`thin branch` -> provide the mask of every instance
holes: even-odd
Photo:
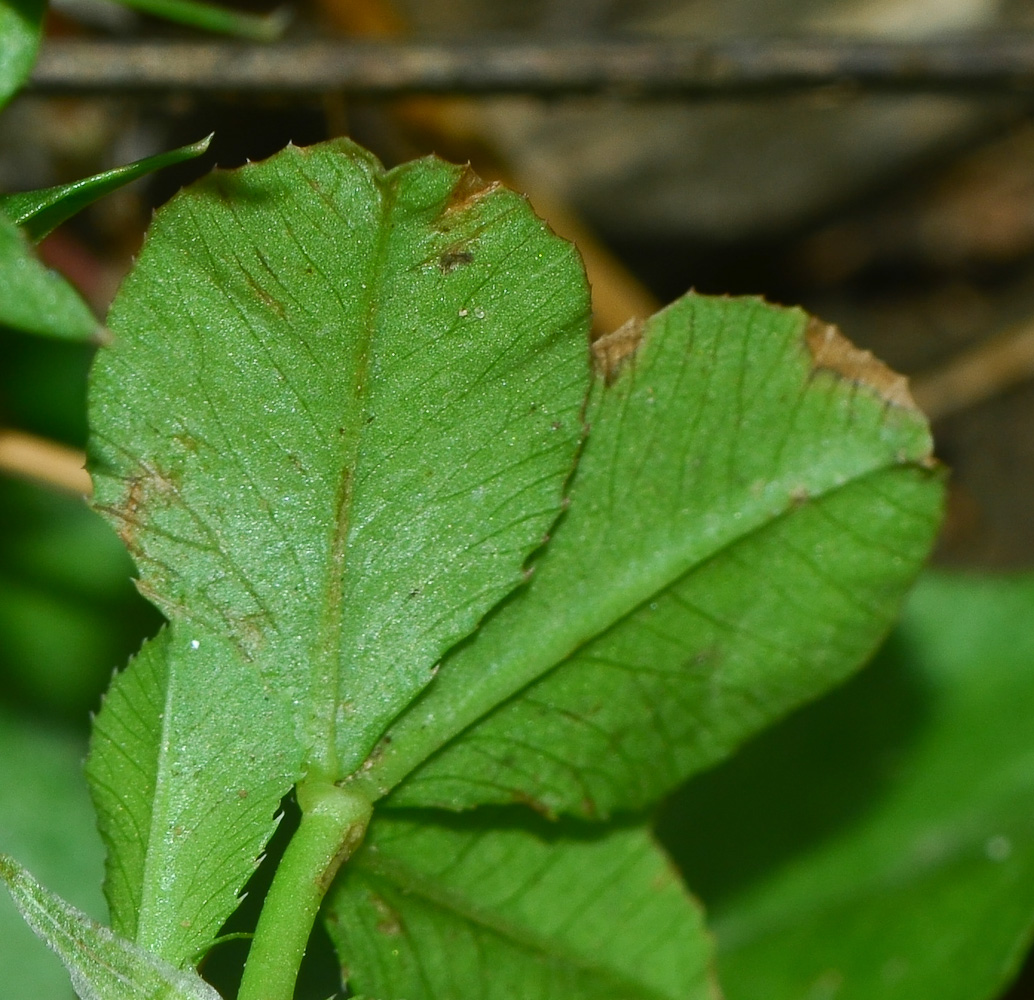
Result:
[[[68,492],[84,496],[90,495],[92,488],[91,480],[84,468],[86,455],[78,450],[18,431],[0,428],[0,472],[28,479]]]
[[[839,85],[899,92],[1034,92],[1034,34],[1012,32],[909,42],[823,37],[736,39],[722,41],[614,40],[518,42],[497,41],[430,43],[385,41],[289,42],[267,47],[230,42],[130,42],[58,39],[47,40],[32,77],[32,87],[40,93],[219,92],[298,94],[341,92],[370,95],[526,93],[548,95],[616,93],[628,96],[723,97],[774,93]]]
[[[1012,328],[962,353],[942,366],[915,378],[912,385],[913,398],[932,422],[985,401],[1034,377],[1034,322]]]

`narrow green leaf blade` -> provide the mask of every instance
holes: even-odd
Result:
[[[393,728],[361,782],[382,794],[452,735],[457,739],[407,779],[392,797],[395,804],[463,808],[486,802],[532,801],[539,809],[595,816],[645,806],[779,716],[843,678],[876,647],[929,548],[939,518],[941,485],[929,467],[930,443],[926,424],[895,375],[805,315],[752,300],[711,299],[691,294],[648,322],[640,348],[610,385],[597,384],[589,411],[590,434],[572,487],[570,510],[537,564],[530,586],[496,614],[444,664],[435,686]]]
[[[102,329],[87,305],[70,284],[44,266],[35,256],[24,235],[16,225],[0,212],[0,325],[28,333],[74,341],[99,341]]]
[[[207,31],[235,36],[261,42],[272,42],[281,36],[289,21],[289,13],[283,9],[267,14],[259,15],[197,0],[115,0],[120,4],[143,13]]]
[[[30,927],[59,955],[69,972],[79,1000],[220,1000],[217,992],[191,970],[180,970],[116,935],[46,890],[23,868],[10,858],[0,855],[0,875]]]
[[[382,1000],[493,1000],[518,996],[532,1000],[610,997],[626,1000],[711,1000],[717,995],[710,973],[711,944],[698,909],[647,832],[639,827],[619,828],[589,837],[584,830],[540,823],[509,825],[499,819],[385,815],[375,818],[366,847],[346,867],[324,909],[328,930],[343,962],[349,987]]]
[[[255,870],[256,859],[276,827],[279,803],[298,778],[301,756],[287,708],[265,688],[254,671],[228,643],[210,635],[174,624],[148,643],[112,685],[94,725],[87,774],[108,852],[106,889],[114,931],[178,967],[209,946],[228,916],[237,908],[240,889]]]
[[[70,734],[16,716],[5,708],[0,714],[0,852],[19,857],[65,897],[94,916],[102,916],[106,907],[99,887],[103,870],[103,848],[95,828],[94,817],[82,773],[83,741]],[[51,952],[32,934],[6,893],[0,893],[0,974],[5,1000],[31,1000],[42,997],[55,1000],[72,995],[67,974]]]
[[[91,457],[98,508],[112,520],[139,564],[142,589],[173,618],[225,636],[293,705],[312,769],[336,778],[358,768],[389,723],[428,682],[445,651],[472,630],[486,611],[523,581],[522,566],[556,517],[581,434],[581,407],[586,385],[587,286],[575,250],[549,232],[520,196],[431,158],[385,172],[373,157],[344,140],[306,149],[290,148],[265,163],[215,175],[176,197],[159,213],[141,257],[110,312],[114,346],[100,352],[93,372]]]
[[[46,7],[44,0],[0,0],[0,108],[6,103],[28,78],[37,55],[42,29],[42,20]]]
[[[34,241],[41,240],[58,226],[98,199],[141,177],[158,170],[200,156],[208,149],[212,135],[200,141],[70,183],[44,189],[0,195],[0,211],[20,227]]]
[[[790,1000],[819,995],[849,1000],[984,1000],[999,996],[1028,951],[1034,929],[1034,736],[1034,575],[1003,578],[933,574],[924,577],[909,600],[902,623],[874,664],[844,688],[764,735],[721,768],[692,782],[674,804],[661,829],[690,879],[707,901],[720,950],[719,967],[728,1000]]]

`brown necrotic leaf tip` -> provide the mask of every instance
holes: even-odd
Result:
[[[627,362],[634,356],[642,340],[644,327],[643,321],[632,317],[616,330],[595,340],[592,345],[593,366],[598,377],[602,377],[609,386],[614,382]]]
[[[874,391],[890,405],[918,411],[918,407],[912,397],[906,377],[895,372],[867,350],[859,349],[840,333],[837,327],[810,317],[806,330],[806,341],[816,370],[828,371],[857,385],[864,386]]]

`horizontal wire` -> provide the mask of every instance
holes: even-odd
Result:
[[[217,92],[296,94],[346,93],[379,96],[420,93],[479,94],[525,93],[550,96],[604,94],[638,97],[708,98],[757,95],[840,86],[895,92],[1012,93],[1034,92],[1034,34],[1015,32],[901,41],[816,36],[792,38],[738,38],[719,41],[683,40],[610,40],[526,42],[489,40],[480,42],[288,41],[268,46],[222,41],[128,41],[47,39],[31,79],[31,89],[44,94],[92,93]]]

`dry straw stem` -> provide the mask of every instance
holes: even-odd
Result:
[[[11,429],[0,428],[0,472],[32,480],[74,494],[88,496],[92,489],[90,478],[84,468],[86,456],[82,451],[29,434]]]
[[[950,360],[942,366],[913,379],[912,392],[915,401],[932,422],[971,407],[1034,377],[1034,320],[1009,329]]]

